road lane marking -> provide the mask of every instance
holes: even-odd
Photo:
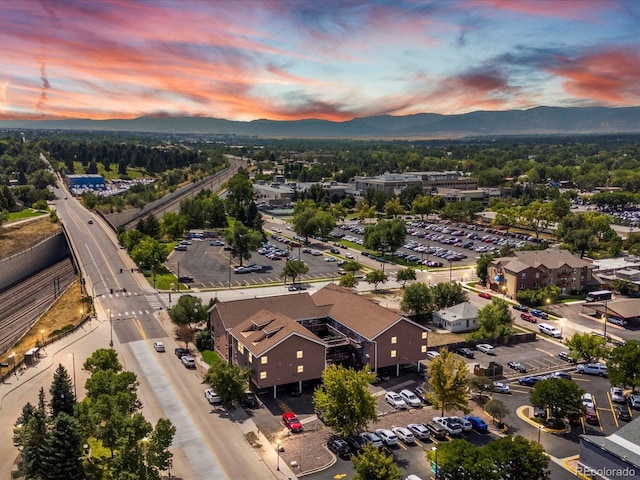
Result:
[[[147,337],[142,326],[140,322],[137,318],[134,317],[133,320],[134,324],[139,332],[141,336],[144,340],[147,340]]]

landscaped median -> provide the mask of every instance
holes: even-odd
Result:
[[[569,430],[567,426],[562,429],[555,429],[547,427],[535,420],[531,418],[528,414],[528,412],[532,411],[533,407],[529,405],[524,405],[519,407],[516,411],[516,413],[520,419],[528,423],[541,431],[549,433],[558,434],[567,433]]]

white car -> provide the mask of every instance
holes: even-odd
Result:
[[[421,401],[414,393],[409,390],[404,389],[400,393],[400,397],[404,400],[407,405],[414,407],[418,407],[422,406],[422,402]]]
[[[629,398],[630,406],[635,409],[640,409],[640,395],[631,395]]]
[[[396,436],[401,441],[406,444],[411,444],[415,442],[415,438],[412,432],[408,428],[404,427],[392,427],[392,431]]]
[[[214,241],[210,241],[210,246],[224,246],[224,242],[220,240],[212,240]]]
[[[496,355],[495,349],[492,345],[488,344],[478,344],[476,347],[477,350],[486,354],[491,355]]]
[[[398,438],[393,431],[386,429],[376,429],[375,432],[385,445],[389,446],[398,444]]]
[[[154,349],[158,352],[165,352],[165,347],[163,342],[154,342],[153,347],[154,345]]]
[[[329,256],[324,259],[324,262],[337,262],[337,259],[335,257]]]
[[[590,408],[594,408],[594,403],[592,394],[588,393],[586,393],[582,395],[582,402],[583,406]]]
[[[445,417],[434,417],[432,421],[444,428],[447,433],[453,436],[458,436],[462,434],[462,427],[459,423],[452,419]]]
[[[426,356],[426,357],[428,360],[432,360],[440,356],[440,353],[436,351],[430,350],[432,351],[427,351]]]
[[[506,394],[511,394],[509,385],[506,384],[501,382],[494,382],[493,384],[493,388],[494,392]]]
[[[448,417],[448,419],[456,421],[462,426],[463,431],[470,431],[474,428],[471,422],[461,417],[455,416],[451,416],[453,417]]]
[[[206,389],[204,392],[205,397],[211,405],[212,404],[217,404],[221,403],[221,399],[216,393],[213,389]]]
[[[410,432],[415,436],[413,437],[422,440],[427,440],[430,436],[429,430],[422,424],[410,424],[406,426]]]
[[[396,409],[407,409],[407,403],[403,400],[401,396],[394,392],[388,392],[385,396],[385,401]]]
[[[348,259],[354,259],[354,255],[350,253],[345,253],[344,257],[345,256]]]
[[[627,402],[626,401],[623,391],[621,387],[611,387],[610,392],[611,400],[615,403],[619,403],[623,404]]]

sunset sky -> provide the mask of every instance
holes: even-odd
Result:
[[[640,106],[640,1],[560,0],[372,0],[368,1],[306,0],[203,0],[195,1],[5,0],[0,3],[0,119],[87,118],[132,118],[142,116],[203,116],[246,121],[256,119],[290,120],[316,118],[337,121],[380,114],[401,115],[426,112],[456,114],[479,110],[525,109],[537,106]]]

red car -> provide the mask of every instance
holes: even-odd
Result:
[[[536,317],[535,317],[529,313],[522,313],[521,316],[522,319],[528,322],[533,323],[537,323],[537,321]]]
[[[286,412],[282,414],[282,420],[285,425],[292,432],[299,432],[303,429],[302,425],[293,412]]]
[[[585,422],[592,425],[597,425],[599,424],[599,420],[596,411],[593,409],[587,409],[585,413]]]
[[[479,292],[479,297],[487,299],[491,299],[491,295],[489,293],[485,292],[481,292],[480,294]]]

